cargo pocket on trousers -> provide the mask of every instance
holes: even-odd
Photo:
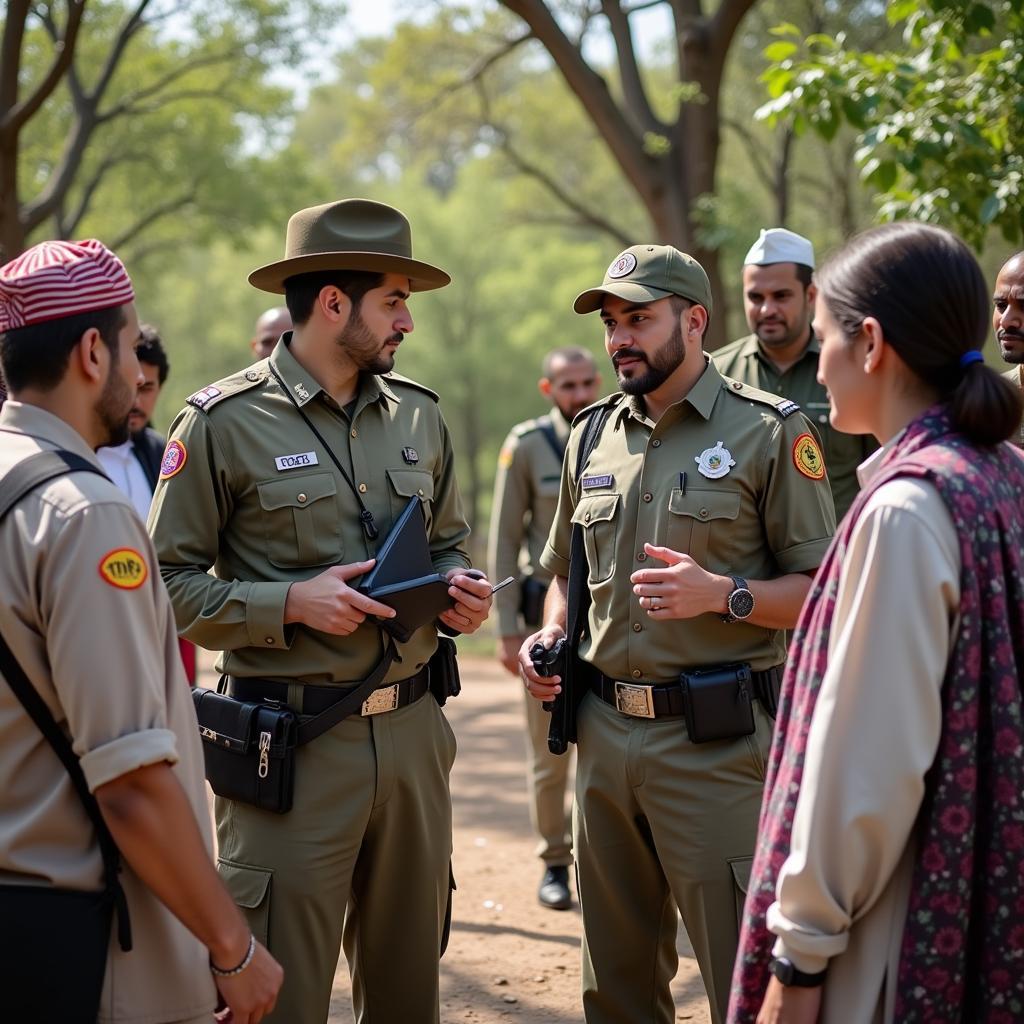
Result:
[[[267,947],[268,939],[272,870],[244,865],[221,859],[218,862],[218,871],[233,900],[244,912],[250,927],[257,940]]]
[[[453,893],[457,888],[453,872],[451,861],[449,863],[449,888],[445,916],[442,931],[440,947],[440,956],[443,957],[449,942],[452,918],[453,900]]]
[[[753,858],[749,857],[735,858],[727,861],[732,874],[737,924],[738,931],[742,928],[744,905],[748,890]]]

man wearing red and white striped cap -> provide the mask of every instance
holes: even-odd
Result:
[[[0,895],[0,975],[4,1020],[210,1023],[219,992],[237,1022],[253,1024],[274,1006],[281,969],[255,940],[213,868],[198,729],[178,651],[174,618],[149,539],[129,500],[103,474],[93,450],[128,438],[128,418],[142,374],[134,351],[140,335],[132,284],[119,258],[97,240],[42,242],[0,268],[0,364],[10,395],[0,413],[0,665]],[[120,850],[121,872],[103,854],[83,798],[21,701],[35,691],[49,710],[60,734],[68,737],[90,800]],[[115,897],[88,923],[72,918],[67,890]]]

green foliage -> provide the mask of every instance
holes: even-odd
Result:
[[[911,218],[947,224],[980,248],[991,227],[1015,244],[1024,237],[1024,144],[1020,141],[1024,118],[1024,12],[1018,0],[926,0],[899,0],[888,7],[889,24],[902,29],[902,46],[875,50],[856,47],[844,34],[803,36],[791,25],[778,25],[779,40],[764,50],[772,65],[763,76],[770,97],[757,114],[771,124],[790,123],[800,130],[809,127],[829,141],[845,122],[859,132],[855,159],[864,182],[876,193],[878,215],[884,219]]]

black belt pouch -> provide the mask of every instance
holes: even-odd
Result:
[[[542,625],[543,611],[548,585],[541,582],[531,575],[522,577],[521,586],[520,613],[526,626],[537,627]]]
[[[298,737],[298,717],[289,708],[268,703],[245,702],[210,690],[196,688],[192,692],[203,744],[206,778],[217,795],[281,814],[289,812],[293,802],[296,745]]]
[[[457,646],[454,640],[439,634],[437,650],[428,662],[430,691],[439,706],[443,707],[449,696],[458,696],[461,691],[461,684],[457,656]]]
[[[739,664],[701,671],[680,673],[680,679],[683,695],[684,715],[689,738],[695,743],[737,738],[753,734],[755,730],[752,702],[752,679],[749,665]]]

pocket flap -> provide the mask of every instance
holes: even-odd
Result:
[[[272,870],[243,865],[221,859],[218,862],[219,873],[235,903],[242,908],[253,909],[258,908],[265,898],[272,878]]]
[[[433,475],[427,470],[398,470],[390,469],[386,471],[392,486],[397,494],[404,497],[418,496],[426,500],[432,500],[434,492]]]
[[[333,476],[328,473],[319,473],[310,475],[294,476],[257,483],[260,504],[264,510],[271,511],[288,507],[303,508],[318,500],[336,494],[337,488]]]
[[[748,892],[751,871],[752,867],[753,857],[749,857],[735,858],[728,861],[733,877],[735,885],[745,896]]]
[[[252,737],[254,717],[261,708],[260,704],[243,702],[197,686],[192,693],[201,736],[204,742],[219,748],[242,754],[248,751]]]
[[[689,516],[702,521],[721,519],[735,520],[738,516],[741,502],[740,492],[690,489],[685,493],[675,488],[671,493],[669,503],[669,510],[674,514]]]
[[[612,520],[617,513],[620,498],[620,494],[601,494],[580,497],[572,517],[572,522],[585,526],[598,522]]]

